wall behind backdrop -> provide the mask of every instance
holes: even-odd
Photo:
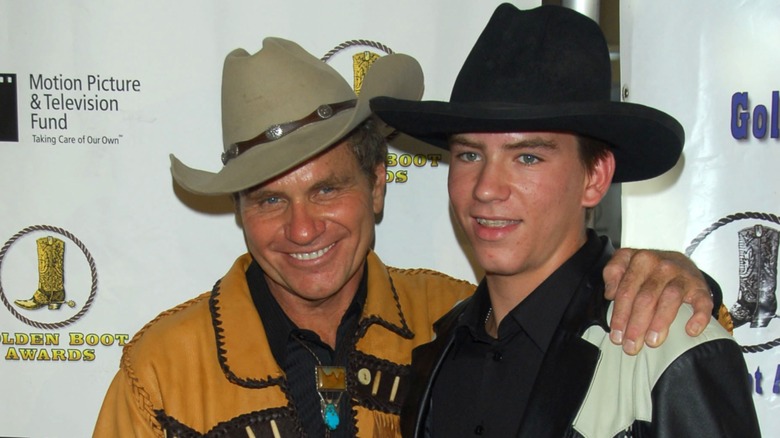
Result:
[[[216,171],[221,166],[220,85],[223,58],[238,46],[254,53],[267,35],[295,40],[318,57],[341,45],[329,62],[352,81],[352,55],[368,50],[383,55],[382,46],[418,58],[426,75],[425,99],[447,100],[459,67],[499,1],[441,0],[421,2],[413,0],[378,1],[340,0],[331,2],[248,0],[221,2],[215,0],[108,2],[81,0],[24,2],[0,0],[0,221],[0,356],[0,436],[89,437],[107,386],[116,371],[122,347],[137,330],[162,311],[211,288],[245,247],[228,198],[195,198],[175,185],[169,175],[169,153],[193,167]],[[625,201],[624,243],[682,250],[709,224],[740,210],[779,213],[767,154],[776,153],[777,138],[733,140],[727,127],[732,92],[750,91],[750,105],[762,103],[778,120],[771,90],[777,88],[778,68],[769,57],[749,58],[739,45],[724,53],[718,44],[744,37],[744,27],[717,25],[753,10],[767,29],[776,29],[780,13],[769,1],[721,9],[667,0],[663,7],[626,3],[621,20],[629,24],[621,35],[623,53],[632,50],[623,74],[631,88],[630,100],[657,106],[680,118],[688,133],[688,147],[704,146],[704,156],[686,153],[683,174],[690,170],[697,178],[680,189],[680,180],[633,188]],[[388,163],[388,195],[385,213],[377,233],[376,249],[386,263],[402,267],[429,267],[475,282],[479,277],[453,228],[446,200],[446,154],[402,136],[393,140]],[[715,257],[716,233],[736,239],[736,231],[715,231],[691,256],[726,286],[728,305],[737,302],[737,243]],[[772,351],[748,356],[751,372],[761,365],[764,392],[755,396],[763,427],[769,432],[780,424],[770,413],[780,407],[772,388],[779,356]],[[59,284],[66,290],[59,309],[27,309],[19,305],[40,289]],[[688,207],[695,198],[717,205],[751,191],[754,183],[767,189],[752,202],[718,207]],[[715,167],[744,168],[740,192],[730,181],[728,197],[719,188],[723,177],[713,173]],[[756,41],[744,45],[769,54],[778,37],[761,40],[756,32]],[[780,325],[777,321],[764,328],[738,330],[765,339]],[[742,156],[714,158],[727,148],[757,155],[746,161]],[[713,48],[702,53],[694,42],[712,32]],[[695,14],[698,22],[669,23],[670,16]],[[724,116],[708,135],[701,120]],[[535,7],[541,1],[515,0],[519,8]],[[758,183],[751,170],[761,162],[764,174]],[[689,50],[678,42],[680,31],[691,41]],[[354,40],[369,40],[377,46],[342,44]],[[701,193],[699,178],[716,187]],[[680,211],[705,212],[696,217],[680,216]],[[701,82],[706,72],[716,72],[714,80]],[[727,75],[734,83],[719,83],[716,79]],[[678,222],[668,226],[661,219],[672,217]],[[756,220],[768,228],[778,227],[764,220]],[[731,263],[721,269],[720,256]],[[663,197],[674,192],[676,202]]]

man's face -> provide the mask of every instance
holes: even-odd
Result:
[[[604,194],[593,188],[593,175],[586,171],[580,160],[577,139],[573,135],[559,133],[530,132],[526,133],[475,133],[454,135],[450,140],[451,160],[448,182],[451,205],[458,220],[474,249],[478,261],[489,275],[518,277],[539,283],[567,260],[585,242],[584,223],[585,208],[595,206]]]
[[[271,292],[284,305],[315,305],[338,296],[343,292],[351,293],[357,289],[365,260],[374,236],[375,215],[382,211],[384,199],[385,166],[378,166],[375,173],[376,181],[372,188],[347,143],[343,142],[324,153],[279,177],[240,195],[239,206],[248,248],[265,273]]]

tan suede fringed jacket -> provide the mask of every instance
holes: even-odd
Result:
[[[216,284],[213,290],[163,313],[144,327],[125,348],[119,370],[106,395],[95,430],[95,437],[182,437],[199,436],[240,437],[303,437],[296,410],[287,397],[284,373],[274,360],[262,325],[249,292],[245,274],[252,257],[246,254],[239,257],[225,277]],[[432,324],[459,301],[473,293],[474,285],[431,270],[387,268],[373,252],[368,257],[368,291],[356,338],[355,352],[350,355],[347,380],[354,407],[356,429],[361,437],[400,436],[398,423],[400,407],[408,391],[412,348],[433,339]]]

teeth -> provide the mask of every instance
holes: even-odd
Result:
[[[298,260],[312,260],[320,257],[327,253],[334,245],[333,244],[320,250],[308,253],[292,253],[289,255]]]
[[[513,220],[492,220],[481,218],[476,218],[477,222],[481,225],[487,227],[502,227],[513,224],[519,223],[519,221]]]

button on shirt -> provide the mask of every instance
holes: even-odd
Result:
[[[583,266],[593,264],[601,249],[596,238],[594,246],[589,242],[549,277],[502,320],[498,328],[498,338],[494,339],[484,330],[490,304],[486,282],[482,281],[456,327],[454,344],[445,357],[432,391],[431,417],[432,437],[476,436],[504,438],[517,435],[537,376],[545,354],[555,333],[558,324],[580,281]]]

